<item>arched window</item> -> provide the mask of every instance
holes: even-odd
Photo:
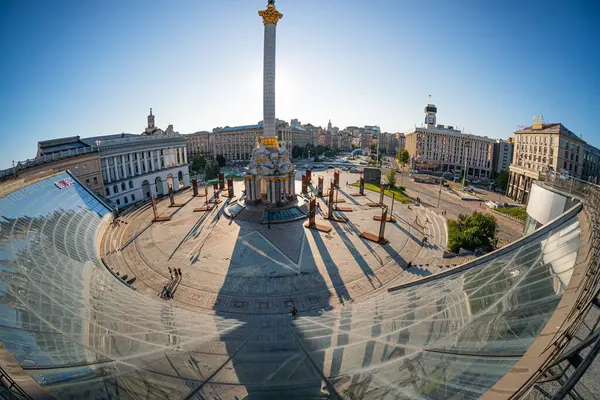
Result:
[[[127,204],[128,204],[128,198],[126,197],[124,197],[124,203]]]
[[[131,179],[129,182],[129,188],[132,189],[133,189],[134,185],[133,187],[133,182]]]
[[[110,191],[108,187],[106,189],[105,187],[106,196],[109,196],[110,195]]]
[[[115,184],[113,187],[113,192],[114,194],[118,193],[118,186]]]
[[[122,191],[125,191],[126,190],[126,186],[124,182],[123,183],[122,181],[121,186]]]

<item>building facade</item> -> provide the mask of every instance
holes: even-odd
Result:
[[[584,179],[597,184],[600,182],[600,150],[588,144],[584,145],[584,157],[582,179]]]
[[[301,125],[295,125],[291,124],[290,127],[290,136],[286,140],[291,142],[292,146],[304,147],[309,144],[313,145],[313,133],[309,130],[305,128]]]
[[[195,133],[187,134],[182,135],[188,140],[187,147],[187,156],[190,160],[200,155],[203,155],[208,158],[211,158],[213,154],[213,148],[212,144],[213,136],[211,132],[205,131],[200,131]]]
[[[452,126],[436,125],[436,119],[437,107],[432,104],[427,104],[424,110],[425,114],[425,127],[418,127],[405,134],[405,145],[411,157],[411,164],[413,169],[446,172],[460,174],[466,169],[467,178],[489,179],[492,174],[492,164],[494,139],[463,133]]]
[[[248,125],[219,128],[215,128],[207,140],[209,140],[212,146],[212,155],[215,157],[222,156],[228,161],[242,161],[249,160],[257,142],[263,134],[263,127],[262,122],[254,125]],[[279,141],[283,141],[294,144],[302,145],[312,139],[312,133],[300,127],[293,128],[286,121],[276,120],[276,136]]]
[[[18,179],[22,178],[26,179],[47,172],[57,173],[68,170],[73,175],[83,184],[99,195],[104,195],[104,189],[101,172],[100,164],[99,149],[95,146],[86,144],[81,141],[79,136],[71,137],[38,142],[38,151],[35,158],[26,160],[18,163],[14,167],[0,173],[0,177],[13,178]]]
[[[397,134],[398,146],[398,150],[401,150],[406,148],[406,138],[404,134],[405,133],[399,133]]]
[[[383,132],[380,134],[379,145],[379,149],[382,154],[386,154],[391,155],[396,154],[398,147],[398,143],[397,134],[393,133]]]
[[[549,170],[579,178],[584,175],[584,150],[586,143],[578,136],[560,123],[544,123],[540,121],[534,121],[533,125],[519,130],[515,132],[513,160],[509,168],[510,172],[507,196],[521,203],[527,203],[533,181],[538,180]]]
[[[512,160],[514,149],[514,138],[509,138],[508,140],[496,139],[496,142],[494,144],[494,154],[493,158],[492,167],[494,174],[497,174],[504,170],[508,172]]]
[[[213,154],[215,157],[221,155],[228,161],[243,160],[249,160],[257,141],[263,134],[263,128],[262,124],[251,125],[217,128],[213,129],[212,141],[213,147]]]
[[[143,135],[121,134],[96,137],[83,140],[93,140],[98,142],[102,171],[102,176],[105,188],[105,196],[110,203],[118,207],[168,194],[170,185],[174,191],[190,185],[189,172],[187,161],[187,139],[181,134],[163,135]]]

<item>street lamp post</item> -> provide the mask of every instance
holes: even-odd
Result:
[[[466,142],[465,145],[465,156],[464,169],[463,176],[462,187],[464,190],[467,174],[467,156],[469,148],[469,142]]]

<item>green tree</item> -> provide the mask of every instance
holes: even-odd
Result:
[[[496,179],[496,186],[498,189],[505,190],[507,189],[509,178],[509,172],[505,170],[501,170]]]
[[[203,171],[204,170],[206,165],[206,160],[203,154],[197,156],[193,159],[191,167],[192,171],[197,172]]]
[[[407,149],[402,149],[398,151],[396,156],[398,163],[400,163],[403,168],[410,160],[410,155]]]
[[[495,237],[497,225],[494,217],[483,213],[474,212],[472,215],[461,214],[456,221],[448,220],[448,227],[449,238],[448,243],[448,250],[457,253],[462,248],[473,251],[478,248],[482,248],[486,251],[492,250]]]
[[[224,156],[222,155],[218,155],[216,158],[217,161],[219,166],[222,167],[224,167],[226,163],[226,160]]]
[[[206,163],[205,170],[205,179],[208,180],[217,178],[220,171],[220,167],[218,162],[215,160],[211,160]]]
[[[396,183],[396,174],[395,170],[391,169],[388,173],[386,177],[387,182],[390,187],[393,188],[395,187]]]
[[[294,145],[292,148],[292,158],[297,158],[302,156],[303,150],[300,146]]]

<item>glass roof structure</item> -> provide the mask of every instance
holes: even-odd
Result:
[[[292,320],[287,315],[223,316],[179,309],[166,302],[131,289],[107,270],[97,252],[97,238],[102,222],[111,210],[67,173],[34,183],[0,199],[0,341],[27,373],[55,398],[176,399],[201,398],[318,398],[327,392],[332,398],[365,399],[470,399],[480,397],[514,366],[539,334],[557,306],[569,282],[579,246],[580,232],[577,214],[550,229],[539,238],[467,270],[331,310],[324,310]]]

